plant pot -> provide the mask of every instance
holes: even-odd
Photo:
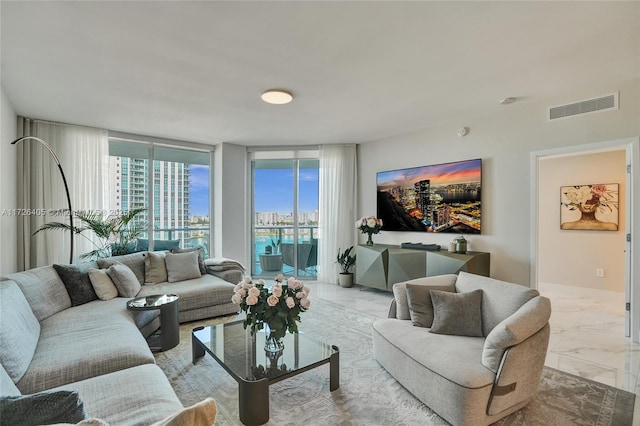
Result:
[[[283,257],[279,254],[259,254],[259,260],[262,271],[269,272],[279,272],[282,270],[283,262]]]
[[[340,273],[339,276],[339,282],[340,286],[344,288],[348,288],[352,287],[353,283],[353,273]]]

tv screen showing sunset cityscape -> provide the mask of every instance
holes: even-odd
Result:
[[[401,231],[476,234],[481,233],[481,191],[482,159],[470,160],[395,170],[377,173],[377,217],[383,220],[383,231]]]

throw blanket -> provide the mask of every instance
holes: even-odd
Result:
[[[205,260],[204,262],[207,268],[212,271],[218,272],[230,270],[236,270],[245,271],[244,266],[239,262],[235,260],[227,258],[221,257],[217,257],[215,258],[210,258]]]

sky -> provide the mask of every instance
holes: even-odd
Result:
[[[202,165],[190,164],[190,170],[191,174],[190,179],[190,216],[209,216],[209,166]]]
[[[293,212],[293,169],[257,169],[255,179],[255,212],[274,212],[286,214]],[[209,166],[190,164],[191,175],[190,184],[190,215],[209,216]],[[299,212],[312,212],[318,209],[318,169],[301,169],[299,173]]]
[[[429,179],[432,185],[461,183],[470,182],[479,182],[481,179],[481,160],[479,159],[420,167],[383,172],[377,173],[377,181],[378,189],[382,190],[397,186],[409,186],[421,180]]]
[[[293,169],[255,169],[255,186],[254,190],[255,198],[255,212],[274,212],[287,214],[293,212]],[[312,212],[318,209],[318,169],[301,169],[299,173],[299,203],[298,212]]]

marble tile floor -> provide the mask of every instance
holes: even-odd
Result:
[[[640,346],[624,336],[624,294],[606,291],[582,289],[575,287],[544,283],[539,283],[539,292],[552,300],[551,335],[547,358],[545,364],[550,367],[635,393],[640,396]],[[346,289],[336,285],[313,281],[309,283],[313,292],[312,296],[331,301],[382,318],[386,318],[393,293],[356,286]],[[634,424],[640,425],[640,403],[637,398],[634,412]]]

